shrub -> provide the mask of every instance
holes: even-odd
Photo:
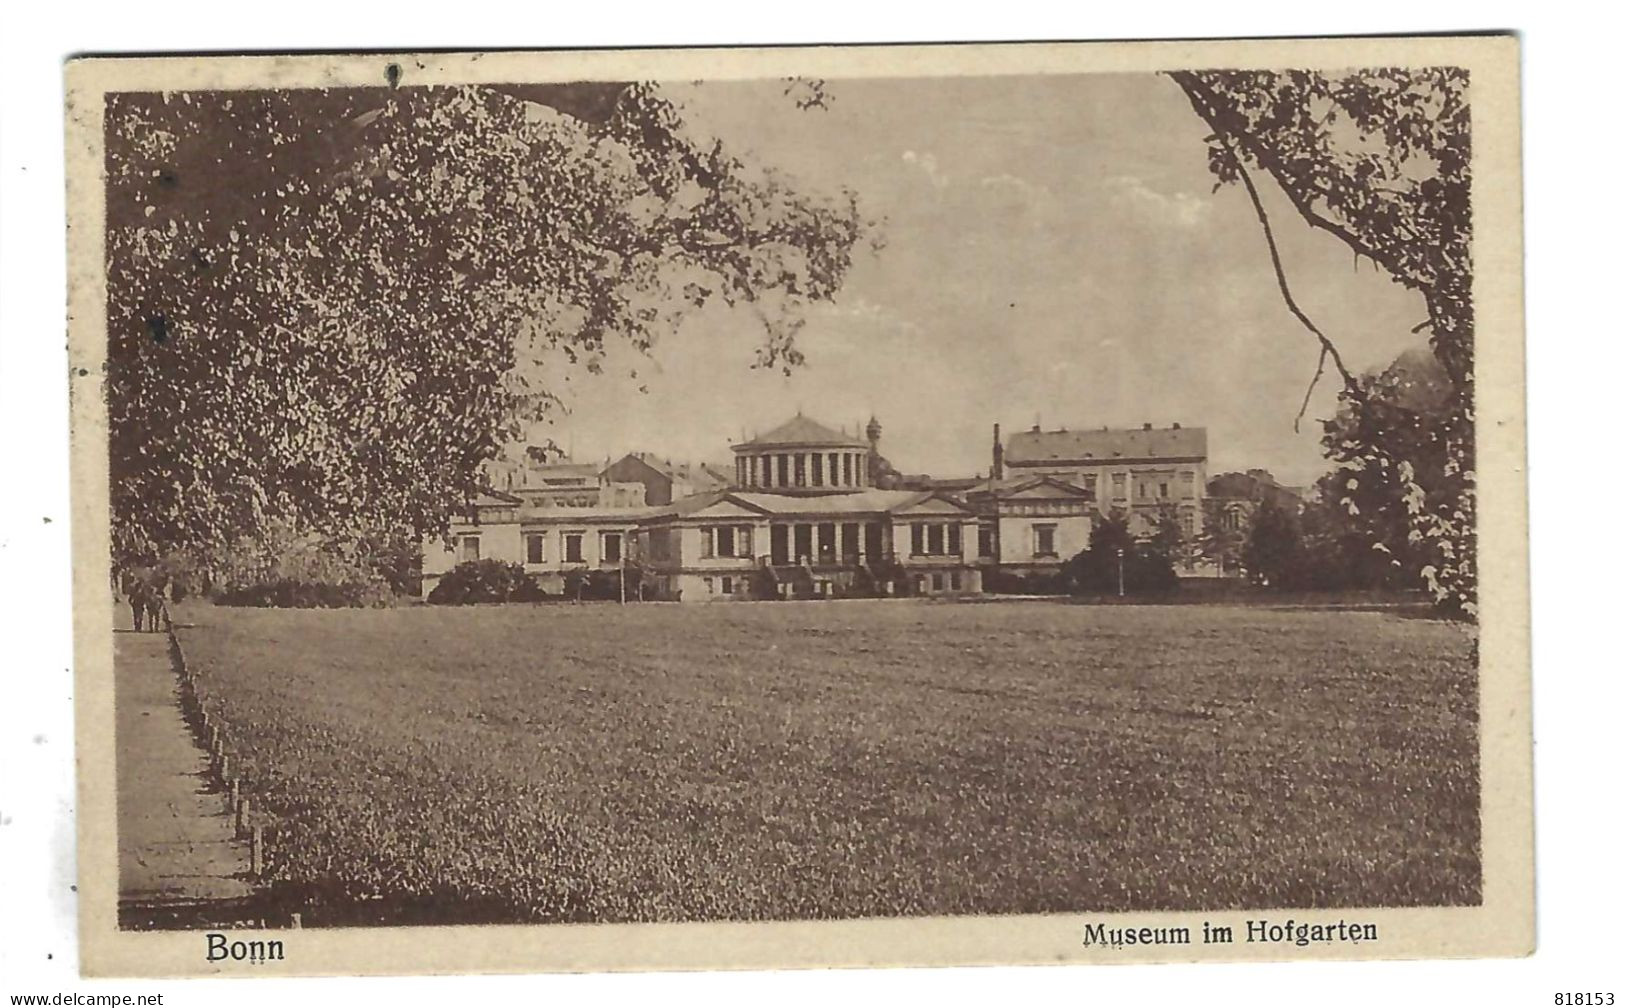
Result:
[[[488,603],[536,601],[547,595],[519,564],[488,558],[461,563],[445,574],[428,596],[427,601],[432,604],[453,605]]]
[[[386,607],[393,604],[396,595],[382,578],[351,580],[337,583],[284,578],[277,578],[259,583],[223,590],[214,597],[217,604],[237,606],[287,608],[333,608]]]

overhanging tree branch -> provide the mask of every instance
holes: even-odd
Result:
[[[1199,82],[1189,72],[1177,72],[1172,75],[1186,93],[1194,109],[1215,131],[1215,137],[1233,161],[1238,177],[1247,193],[1261,227],[1280,293],[1288,309],[1318,341],[1320,350],[1316,371],[1310,382],[1302,405],[1294,421],[1295,432],[1307,410],[1310,397],[1323,374],[1326,360],[1330,358],[1343,380],[1345,389],[1356,397],[1361,393],[1358,381],[1345,364],[1337,347],[1304,312],[1292,295],[1270,221],[1259,192],[1231,133],[1223,128]],[[1352,242],[1352,235],[1344,238]]]

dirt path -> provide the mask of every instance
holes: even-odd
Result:
[[[209,756],[196,743],[181,711],[177,676],[171,663],[167,633],[133,633],[128,607],[120,603],[115,633],[117,787],[121,925],[128,927],[185,926],[186,919],[237,919],[255,890],[249,882],[248,843],[236,839],[224,798],[208,777]]]

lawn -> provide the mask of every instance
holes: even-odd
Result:
[[[203,697],[275,838],[271,867],[311,923],[754,919],[1155,909],[1451,905],[1477,903],[1480,893],[1476,680],[1469,627],[1390,613],[1232,607],[1079,606],[1048,602],[961,604],[903,600],[709,605],[566,605],[307,612],[191,607],[180,635]]]

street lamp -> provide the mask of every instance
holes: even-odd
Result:
[[[1124,596],[1124,548],[1120,546],[1116,548],[1116,554],[1118,562],[1118,587],[1117,594],[1120,599]]]

